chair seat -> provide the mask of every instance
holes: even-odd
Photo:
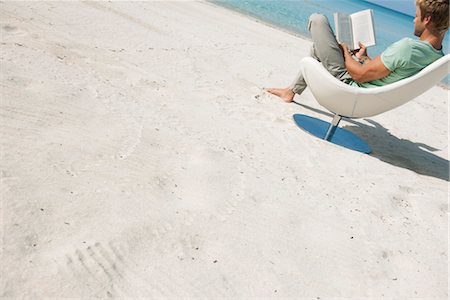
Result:
[[[393,109],[408,102],[426,91],[435,85],[448,74],[450,63],[450,54],[449,53],[423,69],[418,73],[410,77],[382,87],[366,88],[351,86],[340,81],[330,74],[321,63],[311,57],[302,58],[302,72],[305,80],[312,93],[318,102],[324,107],[330,111],[341,116],[352,118],[370,117]]]

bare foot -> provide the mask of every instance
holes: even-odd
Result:
[[[265,88],[264,90],[270,93],[279,97],[284,101],[288,103],[293,102],[293,101],[295,94],[290,88]]]

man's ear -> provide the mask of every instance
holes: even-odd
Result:
[[[431,23],[431,18],[432,20],[431,16],[428,16],[423,18],[423,22],[427,25]]]

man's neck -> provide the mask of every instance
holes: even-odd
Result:
[[[441,50],[442,48],[442,44],[445,34],[440,35],[434,34],[427,30],[425,30],[420,37],[420,40],[424,41],[428,41],[436,50]]]

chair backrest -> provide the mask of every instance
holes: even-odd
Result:
[[[387,111],[397,107],[413,99],[428,90],[436,84],[449,73],[450,59],[450,55],[448,54],[423,69],[418,73],[410,77],[385,86],[372,88],[361,88],[348,85],[340,81],[334,77],[325,69],[321,63],[311,57],[307,57],[302,60],[302,73],[312,93],[320,104],[332,112],[347,117],[353,118],[370,117]]]

